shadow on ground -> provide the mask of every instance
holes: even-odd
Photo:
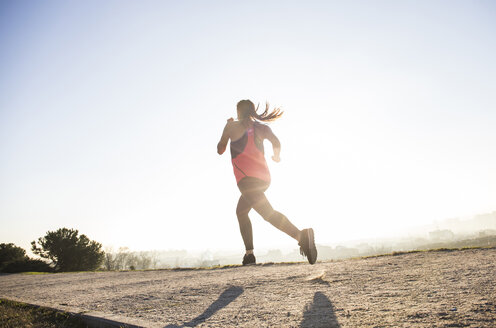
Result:
[[[322,327],[339,328],[340,326],[335,315],[334,307],[328,298],[321,292],[315,292],[312,304],[306,306],[304,312],[302,321],[300,327],[305,328]],[[243,293],[243,288],[236,286],[232,286],[227,289],[220,295],[218,299],[211,304],[203,313],[190,321],[179,325],[167,325],[166,328],[196,327],[198,325],[203,323],[218,311],[227,306]]]
[[[233,301],[243,293],[243,288],[236,286],[232,286],[227,289],[220,295],[218,299],[214,302],[201,314],[192,320],[181,325],[169,325],[164,328],[194,327],[204,322],[214,314],[218,311],[225,307]]]
[[[339,328],[340,326],[336,317],[333,305],[328,298],[324,294],[320,292],[316,292],[313,299],[313,303],[309,305],[305,308],[304,317],[299,327],[305,328],[316,327],[322,327]]]

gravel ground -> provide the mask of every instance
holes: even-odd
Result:
[[[396,327],[496,327],[496,249],[471,249],[473,250],[427,252],[332,262],[320,262],[312,266],[306,263],[262,265],[205,270],[171,270],[33,275],[15,274],[0,276],[0,297],[76,312],[80,312],[147,327]]]

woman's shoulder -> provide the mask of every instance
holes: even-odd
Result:
[[[235,139],[239,138],[239,135],[243,133],[246,129],[240,121],[229,121],[226,126],[229,136],[231,139]]]
[[[254,126],[257,128],[262,129],[266,129],[270,127],[266,124],[256,121],[254,121]]]
[[[244,127],[242,123],[242,122],[236,120],[228,122],[228,127],[231,129],[237,130],[238,129],[243,129]]]
[[[270,131],[271,129],[268,123],[266,123],[256,122],[257,125],[262,129]]]
[[[271,133],[272,130],[271,129],[267,124],[264,124],[259,122],[255,122],[254,125],[255,128],[265,139],[269,133]]]

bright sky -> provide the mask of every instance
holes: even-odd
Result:
[[[74,228],[107,246],[126,246],[132,249],[244,250],[235,214],[238,194],[228,152],[220,157],[215,150],[227,117],[236,116],[235,105],[241,98],[283,107],[285,115],[270,125],[282,142],[281,163],[269,163],[273,179],[267,195],[274,208],[287,215],[298,228],[314,227],[317,243],[332,244],[347,240],[394,235],[409,228],[447,218],[496,211],[496,4],[492,1],[212,1],[31,1],[5,0],[0,5],[0,242],[12,242],[28,250],[31,241],[61,227]],[[256,249],[297,245],[292,240],[251,212]]]

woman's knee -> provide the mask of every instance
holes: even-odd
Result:
[[[250,220],[248,214],[251,209],[251,208],[240,207],[238,206],[236,210],[236,215],[238,220],[240,224],[244,224],[251,221]]]
[[[251,208],[247,208],[244,206],[237,206],[236,210],[236,214],[238,218],[241,216],[247,216]]]
[[[255,204],[254,208],[258,214],[260,214],[264,219],[265,220],[270,222],[271,218],[276,212],[272,207],[266,200],[265,202],[261,202],[257,204]]]

